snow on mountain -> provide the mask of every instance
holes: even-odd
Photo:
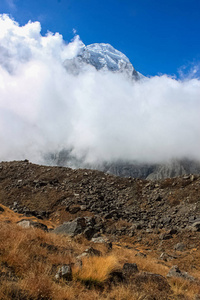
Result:
[[[133,66],[130,62],[126,55],[121,52],[117,50],[109,44],[101,43],[95,43],[87,46],[83,45],[80,49],[78,55],[72,59],[65,60],[64,65],[68,72],[75,74],[73,75],[79,74],[83,70],[85,65],[90,65],[95,66],[96,70],[111,71],[117,73],[122,73],[128,77],[137,80],[142,79],[143,75],[136,71]]]

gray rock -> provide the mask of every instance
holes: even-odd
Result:
[[[107,243],[108,241],[108,239],[101,236],[99,237],[93,238],[90,240],[94,243]]]
[[[71,266],[69,265],[65,265],[61,266],[58,270],[58,271],[55,276],[55,278],[56,280],[63,279],[67,281],[71,281],[72,279],[72,273]]]
[[[194,229],[194,231],[200,231],[200,222],[194,222],[192,225],[192,226]]]
[[[88,247],[90,248],[87,248],[84,252],[90,255],[91,256],[101,256],[102,255],[101,251],[98,250],[92,247]]]
[[[185,279],[191,281],[195,281],[195,278],[187,273],[188,272],[180,271],[180,270],[177,265],[173,266],[172,267],[169,271],[167,275],[168,278],[173,277],[177,277]]]
[[[162,240],[167,240],[172,238],[172,235],[168,233],[164,233],[160,234],[159,238]]]
[[[37,228],[45,231],[49,231],[48,230],[47,226],[41,223],[32,221],[33,220],[24,219],[20,220],[18,223],[17,221],[17,225],[21,226],[23,228]]]
[[[174,245],[174,250],[180,251],[184,251],[186,246],[185,245],[184,243],[176,243],[178,244]]]
[[[148,233],[153,233],[153,229],[149,228],[147,228],[146,231]]]
[[[16,200],[13,204],[13,207],[17,207],[18,206],[18,202]]]
[[[72,236],[74,236],[78,234],[83,233],[87,226],[85,218],[78,218],[70,222],[65,222],[61,225],[54,229],[52,232],[58,234],[62,234]]]
[[[135,223],[131,226],[130,230],[134,231],[137,230],[141,230],[143,228],[143,224],[141,222],[139,223]]]
[[[23,228],[30,228],[31,227],[31,223],[30,220],[26,220],[25,219],[21,220],[16,224],[22,227]]]
[[[90,247],[86,249],[83,253],[78,256],[77,257],[78,260],[80,260],[84,257],[95,256],[100,256],[102,255],[101,251],[98,250],[92,247]]]
[[[165,252],[161,253],[161,254],[159,258],[161,260],[165,261],[169,261],[173,259],[176,259],[177,257],[170,255]]]
[[[52,232],[58,234],[62,234],[72,236],[72,237],[77,235],[80,234],[84,234],[87,239],[90,240],[96,232],[96,229],[94,228],[95,222],[94,218],[90,217],[84,217],[82,218],[77,218],[74,220],[70,222],[65,222],[61,225],[54,229]]]
[[[87,208],[87,206],[85,205],[81,205],[80,208],[81,211],[85,211]]]

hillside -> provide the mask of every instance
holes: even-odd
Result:
[[[194,220],[199,218],[200,214],[200,205],[199,201],[200,187],[200,175],[189,175],[157,181],[152,181],[130,178],[122,178],[106,174],[99,171],[82,169],[74,170],[69,168],[41,166],[30,163],[26,161],[14,162],[4,162],[0,163],[0,202],[7,206],[18,208],[17,212],[25,212],[28,214],[45,215],[57,220],[59,223],[75,217],[82,216],[86,214],[93,215],[97,214],[105,219],[122,220],[135,224],[140,224],[141,228],[169,228],[172,226],[180,226],[183,228],[190,225]]]
[[[41,299],[125,299],[130,300],[149,299],[171,299],[197,300],[200,295],[200,198],[200,176],[196,175],[184,176],[162,180],[152,181],[130,178],[122,178],[92,170],[74,170],[69,168],[42,166],[33,164],[26,160],[0,163],[0,273],[0,298],[5,300],[16,299],[32,300]],[[71,270],[70,276],[64,276],[62,267]]]

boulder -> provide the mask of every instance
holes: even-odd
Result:
[[[77,235],[80,234],[84,234],[87,239],[89,240],[92,238],[96,231],[94,227],[95,223],[95,222],[93,218],[85,217],[82,218],[77,218],[74,220],[70,222],[65,222],[61,225],[56,228],[51,232],[53,232],[57,234],[62,234],[72,236],[72,237]]]
[[[78,234],[83,233],[87,226],[85,218],[78,218],[70,222],[65,222],[61,225],[54,229],[52,232],[58,234],[62,234],[72,236],[74,236]]]
[[[174,265],[169,271],[167,275],[168,278],[175,277],[181,278],[191,281],[195,281],[195,278],[194,277],[190,275],[186,272],[180,270],[177,265]]]

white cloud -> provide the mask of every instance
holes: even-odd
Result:
[[[68,74],[63,66],[63,61],[76,55],[82,43],[78,36],[67,46],[63,40],[62,35],[49,33],[45,37],[40,34],[41,27],[39,22],[30,22],[22,27],[5,15],[0,17],[0,144],[0,160],[22,159],[27,158],[35,162],[41,162],[44,154],[64,149],[73,148],[74,154],[79,157],[84,155],[87,161],[126,159],[136,159],[140,161],[158,161],[165,160],[175,157],[181,158],[186,156],[200,159],[200,128],[199,123],[200,101],[200,83],[199,79],[176,80],[165,75],[153,77],[145,81],[132,83],[128,81],[120,74],[98,72],[92,67],[77,76]]]
[[[186,80],[196,78],[200,79],[200,63],[198,62],[192,62],[191,64],[191,62],[186,65],[180,67],[178,71],[179,73],[179,75],[182,80]]]

